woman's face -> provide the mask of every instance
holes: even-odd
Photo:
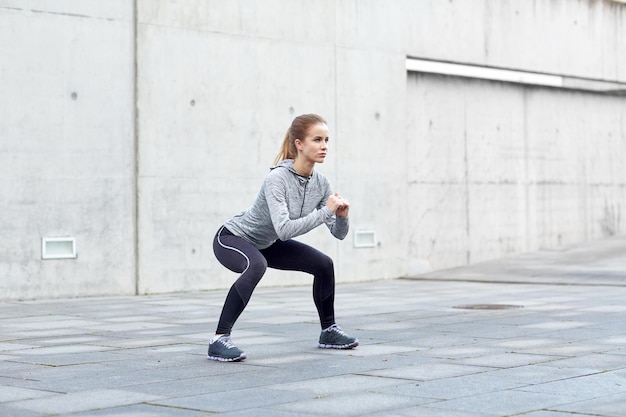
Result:
[[[328,126],[324,123],[319,123],[314,125],[309,129],[306,137],[302,140],[296,140],[296,145],[298,149],[299,156],[303,157],[310,162],[323,163],[327,154],[329,137]]]

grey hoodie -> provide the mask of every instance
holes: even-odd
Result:
[[[299,176],[293,165],[294,160],[288,159],[281,162],[270,170],[253,205],[243,212],[229,219],[225,225],[232,233],[247,240],[260,250],[266,248],[279,239],[284,241],[306,233],[323,223],[327,225],[332,235],[339,239],[344,239],[348,232],[349,226],[348,218],[337,217],[324,205],[332,192],[328,178],[314,170],[310,177]]]

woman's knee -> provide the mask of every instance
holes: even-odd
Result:
[[[268,266],[267,261],[263,256],[257,256],[259,257],[254,257],[250,259],[250,263],[246,274],[250,274],[250,275],[258,277],[259,281],[266,271]]]
[[[247,268],[241,276],[235,281],[234,286],[244,301],[246,305],[250,297],[263,276],[267,268],[267,264],[264,258],[258,259],[252,258]]]
[[[334,264],[332,258],[320,252],[319,259],[316,260],[316,264],[319,269],[325,273],[334,273]]]

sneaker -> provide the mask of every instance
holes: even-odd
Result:
[[[318,347],[322,348],[339,349],[350,349],[356,347],[359,343],[357,339],[349,336],[338,326],[335,324],[330,327],[322,331],[319,340]]]
[[[230,362],[241,361],[246,358],[246,353],[236,347],[232,341],[230,335],[226,334],[216,339],[212,339],[209,345],[208,352],[208,359],[213,360]]]

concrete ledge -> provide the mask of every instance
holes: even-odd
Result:
[[[527,283],[538,284],[626,286],[626,236],[615,237],[568,246],[553,250],[543,250],[476,264],[407,277],[408,279],[427,280],[438,280],[486,282]]]
[[[626,84],[613,81],[600,80],[552,74],[476,65],[407,57],[406,62],[407,71],[428,73],[506,82],[540,86],[588,91],[611,94],[626,94]]]

